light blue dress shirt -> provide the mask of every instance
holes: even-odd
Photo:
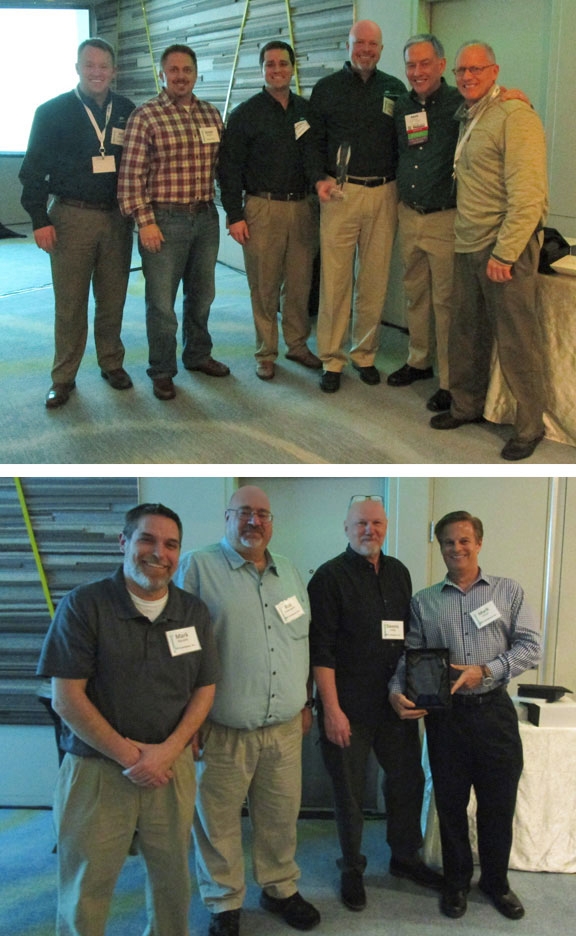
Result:
[[[526,670],[537,666],[541,656],[541,647],[538,618],[526,602],[524,592],[520,585],[512,579],[484,575],[480,569],[478,578],[466,593],[446,576],[442,582],[418,592],[412,599],[410,625],[405,644],[410,648],[448,648],[450,652],[450,663],[469,665],[487,665],[494,678],[494,687],[505,684]],[[485,607],[490,601],[495,607],[499,615],[488,624],[478,628],[471,616],[473,612]],[[402,657],[389,686],[391,692],[405,692],[405,657]],[[487,691],[480,686],[475,692]]]
[[[216,722],[234,728],[250,730],[289,721],[303,708],[307,697],[306,687],[309,671],[309,653],[308,638],[310,614],[306,589],[294,564],[284,557],[267,553],[267,567],[261,574],[253,563],[245,559],[223,538],[219,543],[205,549],[186,553],[182,557],[174,581],[182,588],[201,598],[209,609],[219,652],[221,676],[217,683],[215,701],[209,717]],[[296,597],[303,613],[289,621],[284,621],[277,607],[282,602]]]

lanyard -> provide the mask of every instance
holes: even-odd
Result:
[[[455,150],[453,168],[453,175],[455,178],[457,164],[461,156],[463,148],[468,140],[476,124],[488,106],[500,93],[500,87],[496,84],[490,94],[485,96],[478,104],[478,108],[473,118],[468,123],[464,131],[464,123],[460,129],[460,136]]]
[[[92,111],[81,99],[77,87],[75,90],[76,95],[83,105],[88,116],[93,126],[100,144],[99,151],[102,158],[105,156],[105,137],[108,124],[111,116],[112,108],[112,101],[111,99],[108,105],[106,111],[105,125],[103,130],[100,129]]]

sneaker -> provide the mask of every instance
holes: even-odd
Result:
[[[212,913],[209,927],[208,936],[239,936],[240,913],[240,909],[236,909],[217,913]]]
[[[369,385],[378,385],[381,381],[379,372],[374,365],[364,367],[353,364],[353,369],[357,371],[362,381]]]
[[[356,911],[360,911],[364,909],[366,905],[366,895],[363,883],[363,877],[361,872],[353,869],[345,871],[341,873],[341,897],[343,904],[351,910]]]
[[[260,898],[260,906],[264,909],[282,917],[286,923],[296,929],[304,931],[312,929],[320,923],[320,914],[317,909],[297,892],[288,898],[274,898],[262,891]]]
[[[420,380],[429,379],[433,377],[433,367],[423,368],[415,368],[405,363],[403,367],[389,375],[387,379],[388,386],[405,386],[409,385],[415,381]]]

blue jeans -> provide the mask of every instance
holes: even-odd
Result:
[[[213,203],[206,203],[194,214],[167,209],[156,210],[156,221],[165,239],[159,253],[151,253],[140,247],[145,282],[146,322],[149,350],[149,366],[147,373],[153,379],[160,377],[173,377],[177,372],[176,356],[178,323],[174,307],[179,285],[183,283],[183,313],[182,326],[183,346],[182,359],[185,367],[192,368],[201,364],[211,355],[212,341],[208,329],[209,312],[215,293],[215,267],[219,246],[219,222],[216,208]]]

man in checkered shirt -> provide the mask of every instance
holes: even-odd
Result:
[[[178,325],[174,306],[179,284],[183,283],[182,360],[186,370],[200,371],[209,376],[222,377],[230,373],[229,368],[211,357],[212,341],[208,328],[209,311],[215,294],[214,273],[219,245],[219,222],[214,200],[214,176],[222,129],[221,115],[214,106],[197,98],[192,92],[198,75],[196,55],[187,45],[170,45],[162,54],[160,72],[163,88],[159,95],[136,109],[127,124],[124,153],[118,195],[122,213],[133,217],[139,229],[139,244],[145,281],[146,321],[149,346],[149,375],[152,380],[154,396],[162,400],[172,399],[176,394],[173,378],[177,372],[176,354]]]

